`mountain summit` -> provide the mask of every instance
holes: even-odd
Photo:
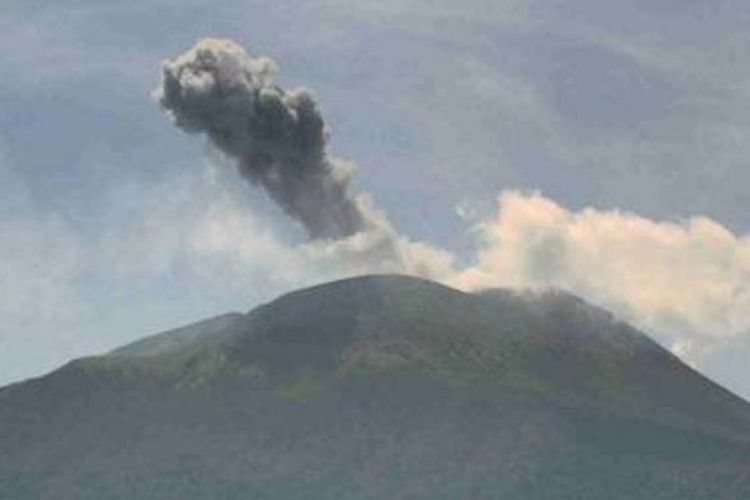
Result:
[[[206,499],[591,499],[610,498],[741,499],[750,496],[750,405],[697,373],[643,334],[600,309],[561,291],[522,293],[499,289],[471,295],[424,280],[397,276],[368,276],[335,282],[291,293],[246,314],[227,314],[135,342],[104,355],[77,360],[44,377],[0,389],[0,499]]]

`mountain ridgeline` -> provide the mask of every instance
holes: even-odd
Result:
[[[499,289],[471,295],[424,280],[398,276],[368,276],[330,283],[292,293],[244,314],[231,313],[141,340],[104,355],[76,360],[48,375],[0,389],[0,499],[340,499],[344,500],[409,499],[750,499],[750,405],[694,371],[642,333],[600,309],[561,291],[522,293]]]

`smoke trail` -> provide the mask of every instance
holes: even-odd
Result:
[[[230,40],[202,39],[186,52],[172,60],[164,62],[161,86],[153,94],[176,125],[188,133],[205,133],[220,150],[237,161],[241,173],[252,183],[261,185],[287,214],[301,222],[311,237],[345,237],[366,228],[368,218],[347,190],[351,166],[326,155],[327,134],[324,120],[312,95],[305,89],[286,90],[272,83],[276,66],[271,59],[264,57],[252,58],[238,45]]]

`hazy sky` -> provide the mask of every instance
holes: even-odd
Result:
[[[171,125],[149,94],[159,83],[161,61],[179,54],[205,35],[233,39],[251,54],[268,55],[278,63],[280,83],[313,89],[330,126],[330,153],[357,162],[354,190],[367,192],[403,235],[451,253],[456,267],[476,266],[460,279],[477,284],[549,284],[566,287],[649,329],[668,347],[696,354],[690,360],[709,376],[750,398],[750,49],[750,3],[743,0],[521,0],[235,1],[159,0],[120,2],[101,0],[9,0],[0,10],[0,384],[42,373],[72,357],[99,352],[141,336],[230,310],[244,311],[287,290],[357,271],[326,259],[328,249],[307,245],[304,231],[281,214],[262,192],[242,182],[232,166],[199,137],[187,135]]]

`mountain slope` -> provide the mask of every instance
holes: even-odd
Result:
[[[750,494],[750,405],[693,371],[640,332],[576,298],[560,292],[521,294],[497,289],[473,296],[423,280],[394,276],[372,276],[336,282],[292,293],[243,315],[231,314],[139,341],[102,356],[78,360],[45,377],[0,389],[0,498],[340,498],[344,499],[453,498],[694,498],[741,499]]]

